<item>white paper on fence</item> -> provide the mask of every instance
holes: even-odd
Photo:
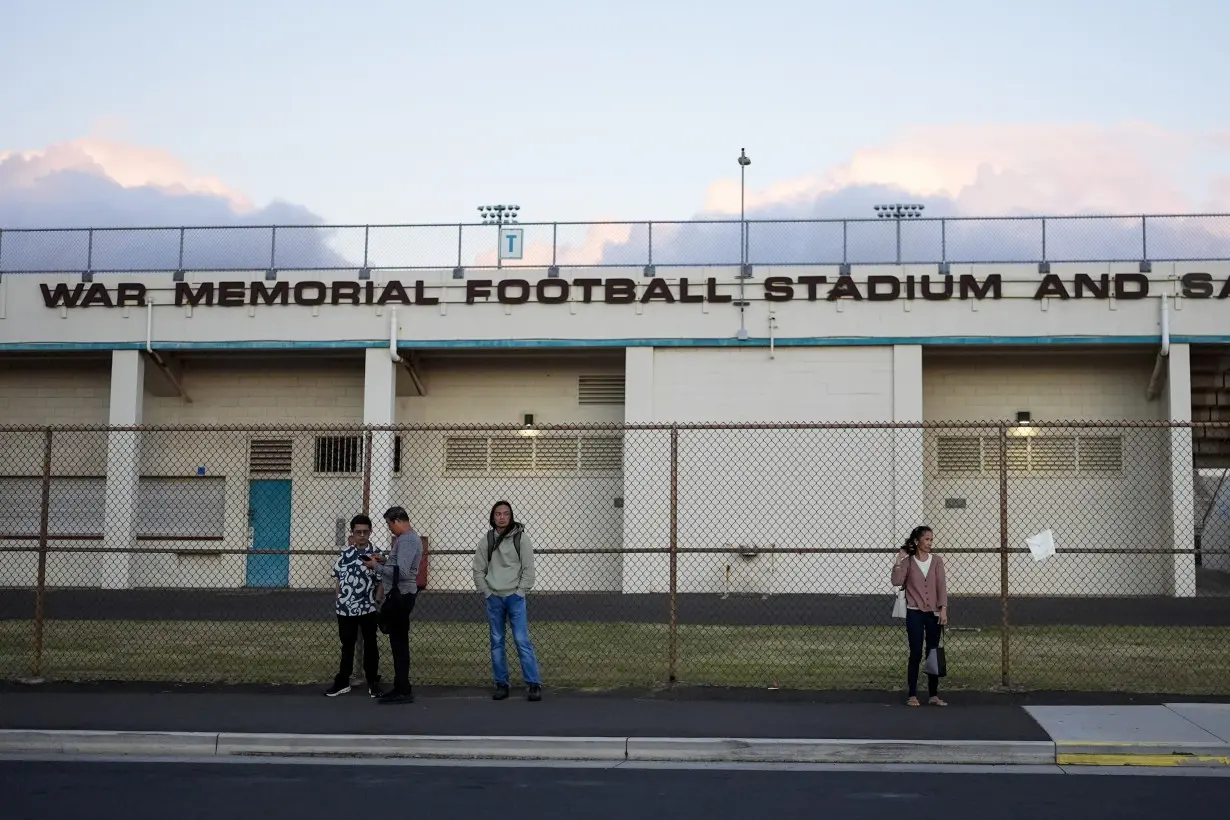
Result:
[[[1047,529],[1028,538],[1026,542],[1035,561],[1040,563],[1056,553],[1054,537],[1052,530]]]

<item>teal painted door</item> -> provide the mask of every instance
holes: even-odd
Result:
[[[250,550],[288,550],[290,542],[291,500],[291,480],[260,480],[250,482],[248,522],[249,526]],[[289,585],[289,554],[251,554],[247,556],[246,582],[249,587],[285,587]]]

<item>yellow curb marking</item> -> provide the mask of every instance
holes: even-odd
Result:
[[[1230,756],[1178,754],[1107,754],[1085,753],[1058,753],[1055,762],[1060,765],[1140,766],[1169,767],[1198,764],[1230,766]]]

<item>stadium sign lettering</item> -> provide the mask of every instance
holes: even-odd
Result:
[[[439,285],[421,280],[406,282],[394,280],[385,283],[341,281],[264,282],[228,281],[174,284],[173,304],[182,307],[308,306],[439,305],[440,297],[427,294]],[[615,278],[467,280],[464,287],[466,304],[493,302],[512,305],[530,302],[555,304],[573,301],[613,304],[646,303],[733,303],[732,293],[718,293],[718,279],[691,280],[685,277],[673,282],[658,277],[641,282],[630,278]],[[982,277],[964,275],[869,275],[861,282],[846,274],[830,278],[822,275],[771,276],[762,281],[763,298],[769,302],[854,300],[859,301],[1002,299],[1004,282],[998,273]],[[1150,282],[1146,274],[1132,273],[1089,275],[1077,273],[1069,283],[1054,274],[1044,275],[1031,298],[1082,299],[1141,299],[1149,295]],[[46,308],[145,307],[147,285],[128,282],[111,285],[96,283],[40,285]],[[1210,274],[1195,272],[1180,277],[1181,294],[1188,298],[1230,298],[1230,279],[1219,284]]]

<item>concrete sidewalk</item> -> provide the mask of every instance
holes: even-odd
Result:
[[[416,690],[415,704],[380,707],[358,691],[331,700],[314,691],[271,694],[216,692],[53,691],[7,687],[0,696],[0,753],[186,756],[313,755],[379,757],[818,763],[850,763],[1230,766],[1230,704],[1159,704],[1104,706],[1014,704],[949,694],[949,708],[906,708],[894,694],[844,703],[791,700],[672,699],[548,692],[543,703],[527,703],[516,690],[511,700],[493,703],[486,692]]]

